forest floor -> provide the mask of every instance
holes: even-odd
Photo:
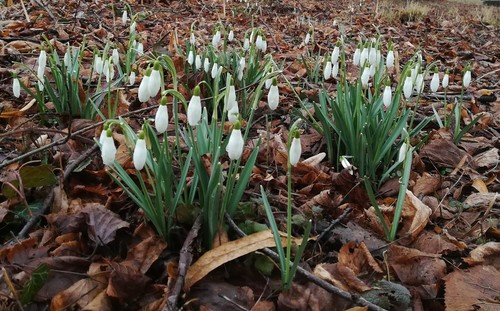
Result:
[[[229,1],[225,4],[220,1],[66,1],[0,1],[0,162],[2,189],[0,211],[0,310],[239,310],[500,310],[500,184],[499,179],[500,113],[500,8],[486,7],[478,1],[359,1]],[[245,33],[254,27],[260,28],[267,39],[267,51],[281,70],[279,107],[270,114],[265,94],[257,104],[246,147],[262,139],[255,166],[237,212],[219,229],[212,250],[207,249],[197,214],[201,207],[179,206],[168,241],[161,239],[142,211],[112,179],[95,142],[104,126],[99,116],[92,120],[56,113],[50,100],[45,103],[46,113],[24,89],[16,99],[12,87],[14,69],[22,83],[34,91],[36,67],[41,47],[50,44],[62,59],[69,46],[80,46],[85,38],[80,85],[97,82],[90,75],[95,48],[102,51],[109,41],[123,48],[128,41],[130,22],[123,26],[121,20],[123,9],[137,16],[136,30],[144,46],[144,56],[136,61],[137,81],[141,81],[150,56],[164,53],[173,59],[178,73],[179,92],[189,99],[191,90],[202,78],[186,69],[187,55],[178,51],[188,43],[192,25],[198,45],[209,46],[215,25],[231,26],[236,36],[231,48],[242,44]],[[312,219],[312,231],[293,285],[288,291],[281,291],[279,262],[266,247],[276,247],[270,230],[254,233],[268,223],[259,187],[265,189],[280,231],[286,232],[287,206],[287,142],[290,127],[298,115],[307,118],[315,109],[297,111],[299,100],[317,103],[321,87],[335,97],[337,79],[316,83],[308,74],[320,54],[331,53],[338,39],[343,36],[348,78],[355,81],[361,72],[350,63],[359,38],[370,39],[380,35],[384,58],[389,38],[397,52],[396,66],[405,63],[419,50],[424,64],[437,62],[441,80],[446,69],[451,79],[447,91],[430,92],[429,85],[432,75],[426,76],[423,95],[413,98],[416,119],[447,113],[459,112],[458,120],[462,128],[477,117],[477,123],[456,143],[453,129],[442,126],[434,118],[411,143],[415,147],[408,189],[395,241],[388,241],[355,167],[345,168],[328,160],[325,138],[308,123],[301,128],[302,160],[292,170],[293,235],[301,239],[306,221]],[[153,117],[160,98],[138,101],[138,83],[115,85],[118,102],[116,116],[121,116],[138,132],[144,119]],[[377,189],[377,200],[388,223],[392,220],[401,180],[397,172]],[[124,146],[117,159],[132,175],[136,173],[122,137],[113,137]],[[466,63],[471,65],[472,83],[465,89],[462,85]],[[314,41],[303,44],[307,32],[314,28]],[[236,233],[236,225],[251,235],[244,239]],[[454,109],[453,101],[464,101],[461,111]],[[186,116],[181,108],[178,119],[185,124]],[[170,123],[167,134],[175,133],[174,125]],[[230,166],[227,157],[221,167]]]

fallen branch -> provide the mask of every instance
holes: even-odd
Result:
[[[309,281],[321,287],[329,292],[351,301],[356,304],[362,305],[368,307],[369,310],[380,311],[386,311],[386,310],[376,305],[357,295],[346,292],[321,279],[310,272],[299,266],[297,268],[297,273],[304,277]],[[226,220],[229,225],[238,235],[242,237],[247,236],[234,222],[228,214],[225,214]],[[269,257],[279,263],[279,255],[275,252],[268,248],[260,250]],[[291,261],[289,265],[294,265]]]
[[[182,290],[187,272],[187,271],[191,264],[193,258],[192,251],[192,245],[198,234],[201,227],[201,216],[202,215],[198,216],[186,238],[180,252],[178,272],[177,278],[168,298],[165,306],[162,311],[172,311],[177,310],[177,302]]]

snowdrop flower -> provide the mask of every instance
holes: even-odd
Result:
[[[332,78],[336,78],[338,74],[339,70],[339,62],[337,62],[333,64],[332,69],[332,75],[331,73]]]
[[[157,61],[155,61],[148,84],[148,88],[149,96],[151,97],[155,97],[158,93],[161,87],[161,72],[160,74],[161,68],[161,64]]]
[[[360,60],[360,66],[364,66],[364,65],[368,58],[368,51],[369,53],[368,43],[365,43],[365,45],[361,51]]]
[[[228,120],[233,124],[235,124],[238,120],[239,112],[239,108],[237,104],[234,104],[230,110],[228,110]]]
[[[137,25],[135,21],[130,25],[130,31],[131,35],[133,33],[135,33],[136,29],[136,25]]]
[[[193,65],[194,61],[194,55],[192,50],[190,50],[188,54],[188,58],[187,60],[189,65]]]
[[[292,166],[296,166],[300,158],[302,151],[300,137],[300,131],[298,130],[294,130],[292,135],[293,137],[290,147],[289,152],[289,161]]]
[[[373,41],[369,50],[368,56],[368,60],[371,65],[375,65],[376,63],[377,52],[376,45]]]
[[[353,175],[353,167],[349,161],[348,161],[346,156],[342,156],[339,158],[340,162],[340,163],[344,169],[348,169],[350,174]]]
[[[152,72],[151,68],[148,68],[139,86],[138,93],[138,98],[140,102],[144,102],[148,101],[151,96],[149,94],[149,81],[151,78],[151,72]]]
[[[408,148],[408,144],[407,146],[406,142],[403,142],[403,143],[400,148],[398,155],[398,161],[399,163],[404,161],[406,157],[406,153]]]
[[[203,67],[204,65],[204,70],[207,74],[209,72],[210,68],[210,62],[208,58],[205,58],[204,60]]]
[[[424,81],[423,74],[421,69],[419,69],[419,71],[416,77],[415,81],[415,85],[414,87],[416,92],[418,93],[422,93],[424,86]]]
[[[193,32],[191,32],[190,35],[190,44],[194,46],[196,41],[195,38],[195,36]]]
[[[309,44],[311,35],[310,32],[307,32],[304,40],[304,44],[307,45]]]
[[[103,68],[103,61],[101,57],[102,56],[96,55],[94,59],[94,63],[93,65],[95,73],[102,74]]]
[[[465,67],[465,72],[463,78],[463,87],[466,88],[470,85],[471,79],[471,74],[470,67],[468,66]]]
[[[124,26],[126,25],[128,18],[128,14],[127,10],[124,10],[122,14],[122,19],[121,17],[122,25]]]
[[[147,158],[147,150],[146,143],[144,137],[145,136],[143,131],[141,131],[138,136],[138,140],[136,142],[133,155],[133,160],[134,166],[137,170],[141,170],[144,168]]]
[[[449,77],[448,70],[446,70],[444,75],[443,78],[442,83],[442,87],[446,89],[448,87],[449,81]]]
[[[261,50],[264,54],[266,52],[267,48],[267,42],[264,37],[261,45]]]
[[[190,126],[196,126],[200,122],[202,111],[201,104],[200,91],[200,87],[196,86],[193,92],[193,95],[188,105],[187,112],[187,116],[188,122]]]
[[[327,80],[330,78],[332,71],[332,64],[328,56],[327,55],[327,60],[324,66],[323,72],[324,76],[324,79]]]
[[[376,68],[374,64],[372,64],[369,66],[370,72],[370,77],[374,77],[374,76],[376,72]]]
[[[265,85],[266,89],[269,89],[271,87],[273,80],[273,78],[268,78],[267,80],[266,78]],[[268,72],[271,73],[272,73],[272,71]]]
[[[250,45],[250,41],[246,36],[244,39],[243,49],[246,51],[249,49]]]
[[[99,140],[99,144],[103,144],[105,138],[106,138],[108,127],[109,129],[109,125],[108,123],[104,123],[103,128],[103,129],[100,134]]]
[[[382,57],[381,52],[379,48],[377,48],[376,51],[376,61],[375,65],[378,66],[378,63],[379,65],[382,59]]]
[[[162,96],[158,109],[155,116],[155,127],[158,133],[163,133],[167,130],[169,119],[168,111],[167,106],[166,104],[167,100],[166,96]]]
[[[390,68],[394,67],[394,52],[391,48],[388,52],[386,59],[386,65],[387,69],[392,69]]]
[[[144,47],[142,43],[140,42],[138,42],[136,46],[137,53],[140,55],[144,53]]]
[[[119,59],[120,61],[118,49],[117,50],[116,48],[112,50],[112,55],[113,63],[117,65],[119,65]]]
[[[403,87],[403,93],[406,99],[408,99],[411,97],[413,88],[413,80],[411,76],[411,73],[408,73],[407,77],[406,75],[405,81]]]
[[[231,42],[234,40],[234,33],[233,29],[231,29],[228,35],[228,41]]]
[[[272,83],[268,92],[268,103],[269,107],[271,110],[275,110],[277,107],[279,103],[279,92],[277,84],[277,79],[275,78],[273,78]]]
[[[211,76],[214,80],[216,76],[218,71],[218,64],[214,62],[213,67],[212,65]]]
[[[45,50],[41,50],[40,53],[38,60],[37,74],[38,82],[38,84],[37,82],[40,91],[43,91],[44,87],[44,76],[47,58],[46,52]]]
[[[258,49],[261,49],[262,44],[263,40],[262,41],[262,36],[259,34],[256,39],[255,44]]]
[[[19,79],[18,78],[16,73],[14,73],[13,76],[13,87],[12,85],[13,90],[13,94],[17,99],[20,95],[20,92],[21,88]]]
[[[234,106],[237,106],[236,95],[234,83],[234,81],[231,81],[231,85],[229,87],[228,93],[226,93],[227,97],[226,98],[226,108],[227,110],[231,110]]]
[[[135,71],[131,71],[129,78],[129,86],[133,86],[135,83],[136,75]]]
[[[71,58],[70,52],[70,48],[68,48],[65,53],[63,60],[63,63],[66,68],[68,68],[70,66]]]
[[[359,66],[360,64],[361,45],[362,44],[358,44],[356,49],[355,50],[353,57],[353,63],[354,65]]]
[[[108,166],[112,165],[115,159],[116,154],[117,150],[115,146],[113,138],[111,129],[106,130],[106,134],[102,140],[101,151],[101,155],[103,163]]]
[[[195,66],[196,70],[199,70],[201,68],[202,64],[201,56],[198,54],[197,56],[196,54],[195,61]]]
[[[109,83],[114,77],[114,72],[115,74],[113,63],[113,61],[109,59],[107,59],[104,63],[103,67],[103,71],[106,78],[106,82]]]
[[[246,61],[244,57],[242,57],[239,62],[238,72],[237,79],[241,81],[243,78],[244,70],[246,66]]]
[[[339,61],[338,60],[340,53],[340,41],[337,41],[337,42],[331,55],[331,60],[332,64],[333,64]]]
[[[369,85],[368,84],[370,77],[370,67],[367,65],[365,65],[361,76],[361,80],[363,88],[365,88]]]
[[[440,84],[438,71],[437,67],[435,67],[433,76],[430,83],[430,88],[432,92],[437,92],[438,88],[439,88],[439,84]]]
[[[241,156],[243,151],[244,145],[244,143],[241,131],[241,125],[239,121],[237,121],[234,125],[233,129],[229,138],[228,143],[226,147],[226,150],[230,159],[233,160],[238,160]]]
[[[390,85],[390,81],[388,78],[383,94],[383,103],[386,108],[388,108],[390,105],[392,101],[392,90]]]
[[[220,30],[217,30],[212,39],[212,46],[213,44],[214,48],[217,48],[219,46],[221,39],[221,34]]]
[[[412,82],[416,82],[416,78],[420,68],[420,64],[418,62],[415,67],[411,69],[411,76]]]

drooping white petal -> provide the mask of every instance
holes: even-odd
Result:
[[[238,105],[236,104],[229,110],[228,111],[228,120],[233,124],[237,122],[238,121],[239,109]]]
[[[122,25],[125,26],[127,22],[128,18],[128,14],[127,10],[124,10],[122,14]]]
[[[406,157],[407,147],[408,147],[406,143],[404,141],[402,145],[400,148],[398,155],[398,162],[403,162]]]
[[[424,83],[423,74],[421,73],[419,73],[416,78],[415,83],[415,87],[414,85],[415,90],[417,93],[421,93],[422,92],[424,87]]]
[[[392,50],[390,50],[387,55],[386,62],[386,66],[389,70],[390,69],[394,66],[394,51]]]
[[[96,56],[94,60],[94,71],[99,74],[102,74],[103,68],[103,62],[101,57],[100,56]]]
[[[201,55],[197,54],[199,55],[196,55],[195,60],[195,66],[196,70],[199,70],[201,68],[202,64]]]
[[[336,78],[338,74],[339,70],[339,62],[337,62],[333,64],[332,68],[332,72],[331,74],[332,78]]]
[[[308,32],[305,37],[304,42],[305,45],[308,45],[310,40],[310,33]]]
[[[463,85],[466,89],[470,84],[471,80],[471,71],[469,70],[467,70],[464,75],[463,80]]]
[[[117,65],[119,65],[120,58],[119,57],[119,53],[118,48],[117,50],[116,48],[112,50],[112,55],[113,63]]]
[[[160,133],[164,133],[167,129],[169,120],[168,109],[166,105],[160,105],[156,113],[155,118],[155,126],[156,130]]]
[[[411,76],[407,76],[405,79],[405,81],[403,87],[403,93],[406,99],[408,99],[411,97],[413,88],[413,81]]]
[[[103,142],[101,148],[101,155],[103,163],[108,166],[112,165],[115,159],[116,154],[117,150],[116,147],[114,143],[113,137],[108,137],[110,136],[106,135],[103,140]]]
[[[190,43],[191,45],[195,45],[196,39],[195,41],[195,36],[193,32],[191,32],[190,37]]]
[[[330,78],[332,70],[332,65],[331,61],[327,61],[325,65],[323,71],[325,81],[326,80],[328,80]]]
[[[249,49],[250,45],[250,42],[248,38],[246,38],[244,39],[244,43],[243,47],[245,51]]]
[[[234,39],[234,31],[232,30],[231,29],[228,35],[228,41],[232,42]]]
[[[361,78],[362,85],[365,89],[368,85],[368,84],[370,77],[370,67],[366,66],[365,66],[363,70],[363,72]]]
[[[353,56],[353,64],[357,66],[361,65],[360,64],[360,56],[361,52],[359,48],[356,48],[356,49]]]
[[[228,143],[226,147],[226,150],[230,159],[233,160],[238,160],[241,156],[243,151],[244,145],[243,136],[242,138],[241,130],[239,129],[233,129],[230,136]]]
[[[187,60],[190,66],[191,65],[194,63],[194,55],[193,50],[190,50],[188,54],[188,60]]]
[[[134,71],[133,70],[130,74],[129,79],[129,85],[131,86],[135,84],[136,75]]]
[[[205,57],[203,65],[204,66],[204,70],[207,74],[209,72],[210,68],[210,61],[207,57],[206,59]]]
[[[443,75],[442,86],[443,88],[447,88],[449,83],[449,74],[447,73],[445,73],[444,77]]]
[[[13,94],[17,99],[20,95],[21,88],[19,79],[17,77],[13,79]]]
[[[301,153],[302,151],[300,137],[298,138],[294,137],[292,140],[290,147],[289,154],[289,160],[291,165],[296,166],[296,165],[300,159]]]
[[[436,92],[438,90],[440,82],[439,79],[439,75],[436,71],[433,75],[430,85],[431,90],[432,92]]]
[[[211,76],[214,80],[216,76],[218,71],[218,64],[216,63],[214,63],[212,67],[211,74]]]
[[[140,102],[144,102],[148,101],[150,97],[149,92],[149,87],[148,87],[150,76],[145,75],[142,80],[139,86],[138,93],[138,98]]]
[[[340,54],[340,50],[339,46],[336,45],[334,48],[334,49],[331,54],[331,60],[332,64],[334,64],[339,61],[338,60]]]
[[[391,86],[387,85],[386,85],[384,90],[383,97],[383,103],[385,107],[389,107],[392,101],[392,91]]]
[[[278,86],[276,85],[271,85],[268,92],[268,103],[269,107],[271,110],[275,110],[278,106],[279,102],[279,93]]]
[[[144,139],[138,139],[135,146],[133,156],[133,162],[134,166],[137,170],[141,170],[144,168],[147,158],[147,150],[146,143]]]
[[[63,60],[63,62],[66,68],[68,68],[70,66],[71,62],[70,48],[68,48],[65,53]]]
[[[236,98],[235,86],[234,85],[230,85],[229,87],[229,91],[226,100],[226,109],[229,110],[233,109],[234,106],[237,105]]]
[[[188,105],[187,114],[187,116],[188,122],[190,126],[194,126],[198,125],[198,124],[201,119],[202,109],[201,104],[201,100],[200,96],[197,96],[193,95]]]
[[[161,87],[161,75],[159,71],[160,70],[153,69],[151,73],[151,75],[148,81],[148,88],[149,96],[151,97],[155,97],[158,93]]]
[[[341,156],[340,159],[339,159],[342,166],[342,167],[346,169],[351,167],[352,166],[345,156]]]

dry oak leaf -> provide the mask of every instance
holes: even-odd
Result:
[[[448,140],[442,139],[434,139],[430,143],[423,147],[419,154],[422,159],[428,160],[438,166],[454,168],[458,165],[463,157],[466,153],[455,145],[454,143]]]
[[[51,300],[50,310],[53,311],[63,310],[68,306],[72,305],[76,303],[80,308],[82,310],[111,310],[111,308],[96,308],[97,301],[95,299],[99,300],[99,306],[108,306],[104,298],[109,299],[105,293],[103,298],[102,293],[105,292],[106,284],[94,279],[86,278],[88,279],[83,279],[75,283],[70,287],[59,293]],[[93,309],[86,309],[90,305],[94,306]]]
[[[458,270],[451,273],[444,277],[445,283],[445,303],[447,311],[465,311],[474,310],[491,311],[500,310],[500,302],[498,298],[500,291],[500,272],[495,267],[479,265],[481,266],[475,266],[467,270]]]
[[[500,242],[488,242],[479,246],[470,252],[470,257],[464,258],[464,261],[471,265],[476,265],[481,264],[486,265],[490,265],[496,268],[496,269],[500,269]]]
[[[350,292],[354,291],[359,292],[363,292],[371,289],[371,287],[366,284],[356,276],[354,271],[350,268],[340,263],[333,264],[318,264],[315,268],[313,272],[315,275],[324,280],[345,291]]]
[[[366,246],[364,242],[358,244],[354,242],[349,242],[341,247],[338,256],[338,262],[348,267],[357,275],[363,272],[374,272],[383,273],[382,269],[376,260],[375,260]]]
[[[207,275],[207,274],[223,264],[250,253],[263,248],[276,246],[273,234],[271,230],[265,230],[247,236],[234,241],[227,242],[205,253],[189,268],[185,280],[184,289],[187,293],[193,284],[194,284]],[[286,245],[286,237],[281,237],[283,245]],[[299,244],[301,240],[299,239],[294,239],[293,243]]]

